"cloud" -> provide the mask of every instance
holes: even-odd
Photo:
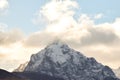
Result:
[[[23,34],[20,30],[16,29],[12,30],[7,32],[7,31],[4,32],[0,31],[0,45],[8,45],[18,42],[23,39],[24,35]]]
[[[6,8],[8,8],[8,1],[6,0],[0,0],[0,9],[2,10]]]
[[[96,19],[101,19],[104,15],[101,13],[98,14],[93,17]]]
[[[37,32],[32,34],[27,38],[25,39],[23,43],[25,45],[23,46],[32,47],[41,47],[45,45],[49,44],[49,42],[53,41],[55,39],[55,35],[50,34],[52,33],[42,32]]]
[[[9,7],[9,5],[8,0],[0,0],[0,15],[4,14]]]
[[[0,58],[2,58],[6,56],[5,54],[0,53]]]
[[[105,45],[114,43],[115,41],[119,39],[119,35],[118,37],[117,35],[113,30],[113,29],[108,27],[107,29],[106,26],[102,27],[102,26],[98,27],[91,27],[87,28],[88,34],[88,35],[82,37],[80,41],[81,41],[82,46],[86,45],[87,46],[91,45],[100,44],[100,45],[103,44]]]
[[[89,17],[87,14],[83,14],[81,13],[78,18],[75,18],[74,16],[76,12],[76,10],[74,10],[80,7],[78,5],[76,1],[72,1],[72,0],[65,0],[65,1],[62,1],[62,0],[59,1],[56,1],[56,0],[51,0],[50,2],[47,3],[39,11],[37,21],[39,17],[41,21],[43,19],[44,21],[47,22],[45,30],[41,32],[34,33],[31,35],[24,41],[25,45],[28,45],[28,46],[34,46],[34,47],[37,46],[37,47],[43,44],[48,43],[55,40],[56,38],[62,40],[63,41],[79,47],[81,46],[99,45],[99,44],[104,44],[104,45],[113,44],[116,40],[119,40],[119,36],[118,36],[119,33],[118,34],[116,33],[116,28],[118,28],[119,25],[119,19],[115,20],[114,22],[111,23],[101,23],[101,24],[95,24],[95,21],[93,20],[95,18],[95,19],[98,19],[101,18],[104,15],[102,13],[100,13],[94,16],[94,18]],[[117,25],[117,27],[115,28],[115,25]],[[42,19],[40,17],[42,16]],[[47,38],[49,38],[48,40]]]
[[[50,22],[50,24],[56,22],[58,22],[60,18],[64,18],[73,16],[75,13],[73,9],[78,8],[78,5],[76,1],[67,0],[63,1],[61,0],[57,1],[55,0],[51,0],[50,2],[46,4],[38,11],[37,15],[37,19],[34,19],[34,23],[39,23],[44,22],[49,24]],[[42,17],[42,21],[41,19]]]
[[[98,24],[96,25],[92,19],[88,16],[85,14],[81,14],[77,22],[76,20],[75,22],[74,18],[70,17],[72,18],[66,18],[68,19],[63,18],[63,19],[60,18],[59,22],[57,22],[53,24],[53,23],[48,25],[46,29],[44,31],[40,32],[34,33],[27,38],[25,42],[26,45],[31,46],[38,47],[43,44],[48,43],[55,40],[56,38],[63,41],[75,46],[81,47],[83,46],[100,45],[111,45],[115,44],[116,41],[119,41],[119,36],[116,32],[116,29],[111,25],[118,23],[118,20],[113,21],[115,22],[110,23],[106,23]],[[50,39],[47,39],[48,38]]]
[[[43,15],[47,20],[51,22],[54,21],[55,21],[62,17],[66,15],[66,16],[70,16],[74,15],[74,13],[73,8],[77,8],[78,7],[76,2],[74,1],[67,0],[65,1],[58,1],[54,0],[52,1],[44,6],[44,8],[43,6],[41,11],[40,9],[40,13],[43,14]]]
[[[120,24],[120,18],[116,18],[115,20],[116,21],[112,23],[111,26],[113,28],[117,31],[116,32],[120,33],[120,26],[119,28]]]
[[[30,45],[38,46],[43,43],[47,43],[53,41],[57,38],[58,39],[60,39],[60,37],[63,37],[63,34],[68,32],[65,30],[68,29],[70,30],[69,26],[70,27],[72,28],[74,25],[78,25],[77,24],[73,17],[75,13],[75,9],[77,9],[79,7],[76,1],[68,0],[62,1],[64,0],[55,1],[57,0],[51,0],[50,2],[45,4],[38,12],[37,17],[34,21],[34,22],[42,24],[41,23],[47,24],[46,25],[46,29],[42,32],[40,32],[33,34],[30,36],[28,38],[25,42],[26,45],[29,45],[30,42]],[[40,37],[35,37],[38,36]],[[46,39],[49,38],[51,39]],[[67,35],[69,35],[68,33]],[[45,40],[42,40],[43,39]]]

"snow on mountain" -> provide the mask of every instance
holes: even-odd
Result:
[[[81,53],[72,49],[67,45],[61,42],[56,42],[47,46],[47,47],[36,54],[34,54],[32,55],[30,60],[24,71],[25,72],[38,72],[52,76],[61,77],[66,80],[118,80],[111,69],[107,66],[104,66],[96,61],[94,58],[88,58]]]
[[[119,79],[120,77],[120,67],[117,69],[113,69],[114,72]]]
[[[25,64],[20,64],[20,66],[16,69],[12,72],[23,72],[25,68],[28,64],[28,62],[23,63]]]

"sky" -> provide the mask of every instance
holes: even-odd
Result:
[[[11,71],[18,67],[20,64],[24,63],[30,59],[31,54],[35,54],[36,53],[42,49],[47,45],[56,40],[59,40],[66,43],[72,48],[81,52],[86,56],[91,57],[93,57],[98,61],[104,65],[108,65],[112,68],[116,68],[120,67],[120,49],[119,51],[120,43],[120,9],[119,11],[120,5],[119,6],[120,0],[67,0],[0,0],[0,68],[5,69],[9,71]]]

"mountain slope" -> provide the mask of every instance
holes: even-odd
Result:
[[[56,42],[49,45],[44,49],[36,54],[33,54],[31,57],[30,61],[26,67],[24,71],[25,72],[39,72],[43,74],[46,74],[51,76],[60,77],[66,80],[109,80],[118,80],[111,69],[107,66],[104,66],[96,61],[94,58],[88,58],[84,56],[84,55],[79,52],[72,49],[68,47],[69,46],[60,42]]]

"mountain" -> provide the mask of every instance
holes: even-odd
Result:
[[[20,66],[16,69],[12,72],[23,72],[28,63],[28,62],[23,63],[25,64],[20,64]]]
[[[29,79],[22,78],[13,74],[13,73],[8,72],[2,69],[0,69],[0,80],[27,80]]]
[[[113,69],[114,72],[119,79],[120,77],[120,67],[117,69]]]
[[[71,48],[67,45],[61,42],[55,42],[49,45],[44,49],[37,53],[32,55],[30,61],[29,61],[27,66],[25,67],[24,72],[29,73],[40,73],[48,75],[55,77],[59,77],[64,79],[67,80],[119,80],[115,75],[111,69],[107,66],[105,66],[99,63],[93,58],[89,58],[85,56],[81,53]]]

